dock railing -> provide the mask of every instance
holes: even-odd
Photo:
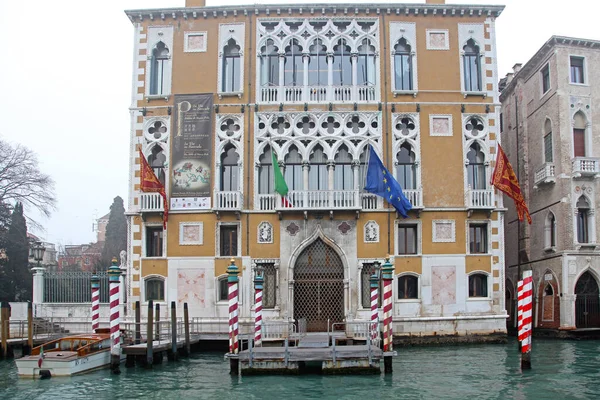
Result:
[[[333,362],[335,363],[337,359],[336,346],[336,337],[335,332],[344,331],[347,339],[365,340],[367,347],[369,364],[372,365],[373,352],[373,348],[379,348],[379,338],[373,340],[371,336],[371,322],[367,321],[349,321],[347,322],[339,322],[331,324],[331,329],[328,333],[329,338],[332,348],[332,354]]]

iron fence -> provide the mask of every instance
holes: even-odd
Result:
[[[92,272],[78,271],[57,271],[55,272],[46,272],[44,275],[44,303],[91,303],[91,282]],[[100,303],[109,303],[109,281],[107,272],[103,271],[96,274],[100,280]]]

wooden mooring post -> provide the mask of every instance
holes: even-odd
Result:
[[[136,301],[135,304],[135,344],[140,344],[141,340],[141,310],[140,301]]]
[[[158,303],[156,304],[155,305],[155,309],[154,318],[156,323],[155,324],[155,338],[158,340],[160,340],[160,304]]]
[[[10,311],[10,307],[8,302],[4,301],[0,303],[0,333],[1,339],[0,354],[0,358],[9,358],[9,352],[8,341],[10,329],[9,321]]]
[[[185,353],[188,357],[191,353],[190,340],[189,317],[188,306],[188,302],[184,303],[184,318],[185,340]]]
[[[154,330],[153,321],[153,301],[149,300],[148,305],[147,338],[146,367],[151,368],[153,364],[153,334]]]
[[[33,306],[31,302],[28,302],[27,311],[27,339],[28,337],[27,343],[23,348],[23,355],[30,355],[33,347]]]
[[[176,309],[176,305],[175,301],[171,301],[171,348],[167,355],[169,360],[173,361],[178,359],[177,348],[177,324]]]

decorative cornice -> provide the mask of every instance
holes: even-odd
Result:
[[[228,17],[230,11],[232,16],[242,13],[246,15],[253,13],[257,16],[261,14],[268,15],[272,13],[282,17],[298,14],[302,16],[304,12],[309,15],[328,15],[340,17],[347,15],[363,13],[383,14],[436,16],[436,15],[470,17],[499,17],[505,6],[493,5],[462,5],[440,4],[409,4],[405,3],[385,4],[349,4],[345,5],[337,4],[316,4],[274,4],[227,6],[220,6],[177,8],[155,9],[127,10],[125,12],[132,22],[140,22],[147,19],[152,20],[158,18],[165,20],[170,18],[177,19],[219,17]]]
[[[541,63],[545,62],[547,57],[556,46],[566,46],[593,49],[600,49],[600,41],[580,38],[576,38],[561,36],[553,36],[547,41],[541,47],[527,63],[514,75],[512,80],[507,85],[501,93],[500,98],[501,103],[513,91],[516,84],[519,79],[527,80],[531,75],[541,67]]]

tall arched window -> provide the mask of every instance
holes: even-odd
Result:
[[[553,157],[552,134],[552,124],[550,120],[546,119],[544,127],[544,136],[543,140],[544,144],[544,158],[546,163],[550,163],[553,162]]]
[[[352,85],[352,71],[351,50],[344,39],[342,39],[334,46],[333,65],[333,82],[332,84],[337,86]]]
[[[302,158],[296,147],[292,146],[289,151],[285,158],[285,180],[288,186],[288,190],[303,190]]]
[[[586,155],[585,132],[587,123],[585,115],[581,112],[577,112],[574,116],[573,127],[573,137],[574,153],[574,157],[585,157]]]
[[[165,80],[167,79],[166,68],[169,61],[169,51],[165,44],[161,41],[159,41],[152,51],[151,61],[150,82],[150,88],[149,95],[158,95],[165,94]]]
[[[406,142],[401,146],[396,158],[397,163],[396,168],[396,177],[398,181],[403,189],[416,189],[416,174],[415,153],[413,152],[410,144]]]
[[[316,86],[328,86],[328,76],[327,53],[326,48],[320,39],[316,39],[309,49],[308,72],[308,84]]]
[[[341,145],[335,157],[334,187],[334,189],[339,190],[354,190],[352,167],[352,157],[345,145]]]
[[[221,174],[220,191],[239,191],[239,156],[234,146],[230,144],[231,145],[226,146],[221,156]]]
[[[473,143],[470,148],[467,154],[468,166],[467,164],[468,182],[469,187],[475,190],[486,189],[486,174],[485,157],[480,145],[477,143]]]
[[[481,73],[480,54],[480,50],[473,39],[469,39],[464,47],[463,60],[464,77],[465,91],[472,91],[477,92],[482,90],[481,83]]]
[[[294,38],[285,49],[284,70],[284,86],[302,86],[304,82],[304,72],[302,48]]]
[[[375,70],[376,66],[375,57],[375,48],[368,39],[364,39],[358,49],[358,57],[357,70],[358,80],[357,85],[361,85],[370,86],[375,85],[375,80],[376,74]]]
[[[157,143],[152,149],[151,153],[147,158],[149,166],[152,168],[156,176],[163,185],[165,184],[165,169],[166,157],[162,148]]]
[[[320,146],[316,146],[310,156],[309,185],[309,190],[328,190],[328,185],[327,158]]]
[[[394,48],[395,90],[413,90],[412,77],[413,74],[412,69],[412,61],[411,48],[405,38],[401,38]]]
[[[545,227],[545,247],[547,248],[556,247],[556,238],[557,232],[556,219],[554,214],[551,212],[546,216]]]
[[[368,159],[369,150],[369,146],[365,146],[359,157],[359,166],[358,170],[359,176],[359,187],[361,190],[365,187],[366,181],[366,175]]]
[[[274,183],[273,169],[271,148],[267,146],[264,150],[263,154],[259,158],[259,162],[260,164],[258,174],[258,188],[259,194],[271,194],[275,191],[273,187]]]
[[[279,61],[278,48],[274,44],[273,40],[267,40],[266,45],[261,48],[261,86],[279,86]]]
[[[587,199],[582,195],[578,200],[576,205],[577,209],[577,243],[589,243],[590,241],[589,217],[590,211],[590,205]]]
[[[240,62],[241,58],[240,52],[240,48],[234,39],[230,39],[227,43],[223,50],[222,75],[222,86],[221,88],[222,92],[236,92],[240,91],[240,86],[241,66]]]

